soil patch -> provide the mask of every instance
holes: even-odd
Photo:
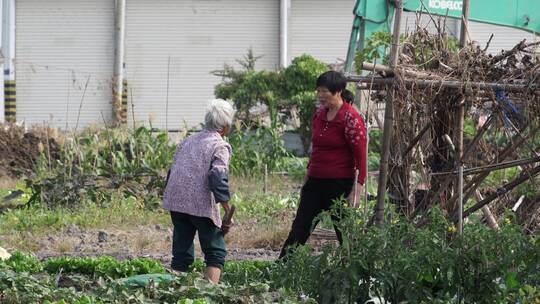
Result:
[[[151,227],[142,227],[130,230],[113,228],[101,229],[81,229],[74,224],[62,231],[39,237],[27,235],[34,240],[36,249],[34,253],[41,259],[63,256],[86,257],[111,256],[121,260],[142,257],[146,257],[158,260],[166,265],[170,265],[171,255],[171,242],[172,232],[171,228],[158,225]],[[226,238],[228,249],[227,260],[275,260],[279,255],[280,247],[284,241],[286,236],[279,239],[271,236],[271,241],[261,242],[262,246],[255,245],[251,248],[246,247],[245,244],[237,243],[234,238],[248,238],[247,232],[250,228],[240,226]],[[322,238],[318,228],[308,242],[317,251],[327,242],[338,243],[331,237],[332,231],[324,231]],[[196,235],[195,242],[196,257],[203,258],[202,252]],[[10,236],[1,237],[6,243],[10,243]],[[274,246],[267,246],[272,242]],[[233,233],[238,234],[233,238]],[[15,248],[7,248],[12,251]]]
[[[27,132],[24,127],[11,124],[0,124],[0,176],[5,175],[13,178],[17,178],[26,175],[30,175],[34,170],[35,164],[38,159],[39,155],[43,152],[52,160],[57,158],[59,149],[59,145],[53,136],[56,132],[51,129],[35,129]]]

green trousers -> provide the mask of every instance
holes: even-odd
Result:
[[[195,257],[193,240],[197,231],[199,237],[199,241],[203,252],[206,265],[222,269],[224,264],[226,253],[227,255],[223,233],[209,218],[192,216],[184,213],[171,212],[171,217],[174,228],[173,232],[172,251],[173,259],[172,257],[171,268],[175,270],[184,272],[188,271],[189,266],[193,263]]]

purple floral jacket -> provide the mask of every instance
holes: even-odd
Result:
[[[221,220],[218,205],[221,201],[216,201],[216,197],[210,184],[214,176],[226,176],[228,172],[228,167],[231,154],[231,146],[225,141],[221,137],[218,132],[205,130],[194,134],[188,137],[177,146],[164,195],[163,207],[170,211],[185,213],[194,216],[210,218],[217,227],[221,227]],[[228,191],[228,183],[226,186]]]

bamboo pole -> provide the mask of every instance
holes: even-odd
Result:
[[[403,158],[413,149],[423,136],[431,127],[431,122],[428,122],[424,127],[415,137],[411,142],[404,152],[402,154],[402,158]]]
[[[465,107],[465,103],[470,97],[466,95],[466,99],[462,101],[459,106],[458,113],[457,155],[458,155],[457,161],[458,171],[459,171],[458,178],[458,217],[459,215],[458,225],[459,233],[463,235],[463,165],[463,135],[464,123]],[[465,47],[468,43],[468,29],[469,7],[469,0],[463,0],[462,17],[462,23],[460,39],[460,43],[461,47]]]
[[[529,138],[533,136],[540,130],[540,126],[536,126],[532,129],[527,137],[523,137],[519,134],[515,136],[511,142],[507,145],[505,149],[499,153],[497,159],[502,160],[506,159],[506,158],[520,146]],[[477,176],[470,182],[465,186],[466,192],[464,199],[466,201],[473,195],[475,190],[479,187],[481,183],[489,174],[489,172],[484,172]],[[490,162],[494,164],[496,159],[494,159]],[[450,201],[453,201],[453,197]]]
[[[481,209],[486,219],[487,225],[494,230],[498,230],[499,228],[498,224],[496,220],[488,206],[483,206]],[[481,201],[484,199],[482,195],[479,190],[475,190],[475,196],[477,200],[477,201]]]
[[[494,114],[491,114],[486,121],[482,126],[475,136],[472,141],[465,149],[461,158],[462,161],[472,152],[474,147],[476,146],[478,142],[489,128],[491,125],[494,120],[495,122],[495,118]]]
[[[480,209],[484,206],[488,204],[502,195],[510,191],[524,182],[537,176],[540,172],[540,165],[527,172],[523,172],[511,182],[507,183],[502,186],[498,188],[498,190],[484,199],[478,202],[474,205],[463,212],[463,218],[466,218],[467,216]],[[455,222],[457,220],[458,214],[454,214],[453,218]]]
[[[463,131],[464,125],[465,105],[464,103],[471,97],[466,95],[466,99],[462,101],[459,106],[458,113],[458,133],[457,140],[458,138],[457,147],[457,164],[459,173],[458,176],[458,212],[459,218],[458,225],[459,233],[463,235],[463,223],[462,219],[463,209]],[[462,17],[462,23],[460,39],[460,44],[463,49],[468,43],[468,35],[467,37],[468,29],[469,7],[469,0],[463,0]]]
[[[391,76],[395,75],[393,69],[385,65],[378,64],[374,63],[364,62],[362,64],[362,69],[368,71],[373,71],[378,73],[385,77],[387,76]]]
[[[391,67],[384,65],[374,63],[364,62],[362,65],[362,69],[368,71],[372,71],[377,73],[384,77],[392,77],[395,75],[394,71]],[[400,71],[404,73],[405,75],[418,78],[430,78],[441,79],[441,77],[435,74],[431,74],[419,71],[416,71],[403,68],[400,68]]]
[[[529,164],[533,163],[540,162],[540,156],[539,156],[529,158],[516,160],[500,163],[467,169],[463,171],[464,175],[470,175],[484,173],[488,173],[492,171],[500,170]],[[441,175],[458,174],[458,171],[451,171],[449,172],[441,172],[431,173],[431,175]]]
[[[393,84],[385,106],[385,118],[383,131],[382,150],[378,188],[377,195],[377,201],[375,209],[375,224],[379,227],[383,225],[384,215],[384,202],[387,183],[389,162],[390,146],[394,118],[393,117],[393,106],[395,90]],[[403,11],[403,0],[396,0],[396,7],[390,57],[390,68],[395,69],[398,63],[401,18]]]
[[[266,163],[264,166],[264,172],[263,189],[263,193],[266,194],[267,194],[268,190],[268,167]]]
[[[366,122],[365,120],[366,133],[365,154],[365,164],[366,168],[369,168],[369,148],[370,142],[371,122],[370,117],[373,116],[377,123],[379,129],[381,129],[382,123],[381,123],[377,113],[372,113],[370,109],[371,99],[372,85],[370,85],[368,93],[366,97]],[[365,177],[364,187],[363,187],[365,199],[364,210],[364,221],[368,222],[369,216],[369,206],[368,198],[369,194],[368,192],[370,180],[369,179],[369,171]],[[357,96],[361,96],[360,91],[359,84],[357,84]],[[375,58],[375,66],[378,60]],[[373,73],[372,78],[376,76]],[[356,174],[358,171],[356,169]]]
[[[458,185],[457,189],[458,195],[458,212],[459,216],[458,227],[459,234],[463,234],[463,223],[462,219],[463,207],[463,172],[464,168],[463,161],[463,138],[464,126],[465,106],[465,101],[471,97],[467,96],[460,102],[458,110],[457,137],[456,165],[458,168]],[[465,3],[469,0],[464,0]],[[464,13],[465,15],[465,8]]]
[[[533,90],[540,95],[540,88],[536,85],[520,81],[514,81],[514,83],[482,82],[468,82],[453,80],[443,80],[421,79],[400,79],[406,87],[410,87],[414,86],[422,88],[429,87],[441,87],[453,89],[460,89],[469,88],[473,90],[492,90],[499,89],[504,90],[507,92],[517,92],[521,93],[527,89]],[[349,75],[346,81],[361,83],[373,83],[374,87],[380,89],[392,84],[397,80],[393,77],[383,78],[379,77],[375,78],[355,75]]]
[[[461,47],[464,47],[468,42],[469,41],[468,36],[468,25],[469,17],[470,5],[470,0],[463,0],[462,13],[462,19],[460,37],[460,43]]]
[[[369,153],[370,133],[371,129],[370,116],[370,105],[371,103],[369,93],[366,99],[366,113],[365,118],[366,116],[365,127],[366,131],[365,154],[365,164],[366,172],[369,167],[369,156],[368,158]],[[368,195],[369,179],[369,175],[367,172],[365,177],[364,186],[364,197],[365,207],[364,220],[368,219],[367,218],[368,210],[367,205],[368,207]],[[356,95],[360,100],[362,96],[360,90],[356,90]],[[356,176],[355,187],[357,180]],[[355,174],[358,172],[356,169]],[[355,201],[356,203],[356,198]]]

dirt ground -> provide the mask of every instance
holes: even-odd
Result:
[[[89,229],[90,230],[81,229],[74,224],[63,231],[39,237],[28,235],[34,247],[34,253],[41,259],[60,256],[89,257],[106,255],[121,259],[130,259],[140,257],[147,257],[159,260],[167,266],[170,262],[171,256],[170,252],[171,246],[172,228],[168,226],[156,225],[149,227],[142,227],[131,230],[125,230],[113,228],[97,230]],[[274,260],[278,257],[280,247],[287,236],[289,224],[285,226],[273,235],[268,232],[262,234],[254,228],[253,224],[236,225],[234,230],[226,237],[228,253],[227,260]],[[318,229],[310,239],[309,243],[317,249],[325,242],[333,242],[332,232]],[[195,244],[196,248],[196,256],[202,258],[200,247],[196,236]],[[9,242],[10,236],[3,235],[0,239]]]
[[[118,228],[113,226],[101,229],[82,228],[72,224],[63,230],[48,233],[30,232],[14,232],[10,234],[0,235],[0,243],[6,244],[8,250],[21,250],[34,253],[40,258],[63,256],[98,256],[107,255],[122,259],[128,259],[138,257],[149,257],[162,261],[165,265],[169,264],[171,257],[171,246],[172,228],[170,224],[143,224],[135,228]],[[0,183],[0,189],[11,189],[15,187],[19,177],[23,174],[29,174],[39,154],[44,151],[52,159],[57,157],[59,136],[56,131],[45,128],[26,133],[25,127],[11,125],[2,125],[0,129]],[[274,260],[278,257],[280,249],[288,234],[294,215],[293,210],[284,210],[282,214],[274,214],[271,221],[263,223],[253,219],[237,224],[226,238],[228,253],[227,260]],[[298,193],[300,185],[283,177],[275,177],[274,182],[270,183],[270,191]],[[237,190],[242,193],[251,193],[262,190],[262,184],[246,183],[243,179],[235,180]],[[320,238],[316,236],[309,241],[317,248],[320,244]],[[202,257],[200,247],[196,238],[196,256]]]
[[[66,230],[40,237],[28,235],[29,238],[33,238],[32,242],[35,247],[34,253],[41,259],[60,256],[86,256],[90,257],[106,255],[115,257],[119,259],[129,259],[139,257],[148,257],[159,260],[168,265],[171,258],[170,252],[172,232],[172,228],[159,225],[152,227],[142,227],[132,230],[122,230],[113,228],[97,230],[83,230],[75,225],[71,225]],[[274,248],[246,248],[240,247],[227,237],[228,249],[228,260],[272,260],[278,257],[279,251]],[[199,243],[196,236],[196,257],[202,257]],[[0,236],[5,241],[9,241],[10,236]]]

